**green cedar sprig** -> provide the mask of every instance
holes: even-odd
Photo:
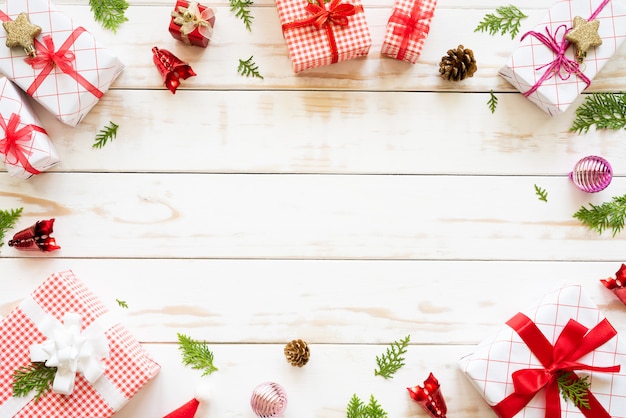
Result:
[[[405,364],[402,355],[406,353],[410,339],[410,335],[407,335],[406,337],[398,341],[392,342],[383,355],[375,357],[378,367],[375,371],[375,375],[379,375],[385,378],[392,378],[394,373],[400,369]]]
[[[501,36],[509,32],[512,40],[519,32],[521,24],[521,19],[529,17],[512,4],[507,6],[501,6],[497,8],[495,13],[489,13],[485,15],[483,19],[473,32],[483,32],[487,31],[490,35],[496,35],[499,31]]]
[[[202,376],[208,375],[218,370],[218,368],[213,365],[214,355],[212,351],[208,348],[207,343],[194,340],[183,334],[178,333],[179,349],[182,353],[183,357],[183,364],[197,370],[203,370]]]
[[[596,231],[600,234],[605,230],[610,228],[613,233],[613,237],[623,229],[626,216],[626,195],[612,197],[611,201],[602,203],[601,205],[595,205],[591,203],[589,209],[583,206],[576,212],[573,216],[589,228]]]
[[[94,15],[94,19],[102,25],[106,29],[111,30],[115,33],[121,24],[129,19],[125,16],[125,11],[129,8],[129,3],[125,0],[88,0]]]
[[[19,209],[0,210],[0,246],[1,248],[4,244],[3,240],[6,230],[14,228],[15,224],[23,212],[23,208],[17,208]]]
[[[229,0],[230,7],[230,11],[234,13],[236,17],[242,20],[246,26],[247,30],[251,32],[251,26],[253,18],[254,18],[251,14],[250,7],[255,3],[251,0]]]
[[[626,129],[626,93],[593,93],[587,96],[583,102],[575,111],[575,119],[569,130],[579,134],[588,132],[591,126],[595,125],[597,129],[606,129],[615,130]]]
[[[51,388],[57,371],[57,367],[46,367],[44,362],[34,362],[29,365],[21,367],[14,371],[12,389],[13,387],[13,395],[17,397],[25,396],[34,390],[35,392],[34,402],[37,403],[40,397],[45,395]]]
[[[252,56],[246,60],[239,59],[239,63],[237,71],[240,74],[247,77],[252,76],[258,78],[263,79],[263,77],[258,70],[258,65],[254,61]]]
[[[571,372],[566,372],[561,374],[557,378],[557,384],[565,401],[570,400],[575,406],[579,408],[583,407],[590,410],[588,391],[590,387],[589,376],[577,377]]]
[[[352,398],[351,398],[347,407],[347,418],[387,418],[388,416],[387,412],[384,410],[374,397],[373,395],[370,395],[370,399],[367,405],[359,399],[359,397],[355,394],[353,394]]]
[[[102,148],[110,140],[114,139],[117,134],[117,130],[120,126],[114,123],[115,122],[110,121],[108,126],[103,127],[96,136],[95,143],[91,146],[94,148]]]
[[[494,93],[494,91],[492,90],[490,90],[490,97],[488,101],[488,106],[492,114],[494,113],[497,107],[498,101],[498,99]]]
[[[118,299],[115,299],[119,307],[126,309],[128,309],[128,305],[126,301]]]
[[[534,186],[535,192],[536,196],[537,195],[539,200],[542,201],[547,202],[547,194],[548,196],[546,189],[544,189],[540,187],[535,184]]]

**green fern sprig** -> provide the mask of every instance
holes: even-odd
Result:
[[[115,299],[118,306],[124,309],[128,309],[128,305],[126,301],[118,299]]]
[[[208,375],[218,370],[218,368],[213,365],[214,355],[212,351],[208,348],[207,343],[194,340],[187,336],[179,333],[178,335],[179,349],[182,353],[183,357],[183,364],[197,370],[203,370],[202,376]]]
[[[407,335],[406,337],[398,341],[392,342],[383,355],[375,357],[378,367],[375,371],[375,375],[379,375],[385,378],[392,378],[394,373],[400,369],[405,364],[403,355],[407,352],[407,348],[410,340],[410,335]]]
[[[121,24],[129,19],[125,16],[125,11],[129,8],[129,3],[125,0],[88,0],[95,20],[100,23],[106,29],[111,30],[115,33]]]
[[[46,367],[44,362],[34,362],[29,365],[21,367],[14,371],[12,387],[14,396],[19,397],[25,396],[34,390],[35,392],[34,402],[37,403],[40,397],[45,395],[51,388],[57,371],[57,367]]]
[[[240,74],[247,77],[252,76],[258,78],[263,79],[263,77],[260,73],[258,69],[258,65],[254,61],[251,55],[250,58],[246,60],[239,59],[239,63],[237,71]]]
[[[354,393],[348,404],[347,409],[347,418],[387,418],[388,414],[376,400],[373,395],[370,395],[370,399],[367,405],[359,399],[360,398]]]
[[[23,208],[17,208],[19,209],[0,210],[0,246],[1,248],[4,244],[3,240],[6,230],[14,228],[15,224],[23,212]]]
[[[253,18],[254,18],[251,14],[250,7],[255,3],[251,0],[229,0],[230,7],[230,11],[234,13],[237,18],[241,19],[244,23],[247,30],[251,32],[251,26]]]
[[[116,137],[119,126],[111,121],[110,121],[108,126],[106,126],[100,130],[96,136],[95,143],[91,146],[94,148],[102,148],[108,141],[113,139]]]
[[[492,114],[494,113],[497,107],[498,101],[498,99],[494,93],[494,91],[492,90],[490,90],[490,97],[488,101],[488,106]]]
[[[583,407],[590,410],[588,391],[590,387],[589,376],[585,376],[581,378],[577,377],[571,372],[567,372],[560,374],[557,378],[557,384],[565,401],[570,400],[575,406],[579,408]]]
[[[536,196],[537,195],[539,200],[542,201],[547,202],[547,194],[548,196],[546,189],[544,189],[540,187],[535,184],[534,186],[535,192]]]
[[[506,34],[507,32],[511,34],[511,39],[514,39],[519,32],[521,24],[521,19],[529,17],[512,4],[507,6],[501,6],[497,8],[495,13],[489,13],[485,15],[483,19],[473,32],[483,32],[487,31],[490,35],[494,35],[499,32],[502,35]]]
[[[570,130],[579,134],[588,132],[591,127],[595,125],[597,129],[603,129],[618,130],[626,128],[626,93],[593,93],[586,96],[583,103],[576,109],[575,118]]]
[[[613,233],[613,237],[623,229],[626,216],[626,195],[613,197],[611,201],[605,202],[600,205],[589,204],[591,208],[581,207],[573,216],[589,228],[596,231],[600,234],[607,229],[611,229]]]

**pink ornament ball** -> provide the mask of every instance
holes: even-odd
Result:
[[[573,171],[569,173],[569,177],[578,188],[586,192],[592,193],[604,190],[610,184],[613,175],[611,166],[608,161],[601,157],[597,156],[587,156],[578,161],[574,167]]]
[[[287,396],[285,390],[281,385],[273,382],[266,382],[258,385],[253,391],[250,402],[253,410],[256,415],[261,418],[273,418],[280,417],[284,412],[287,406]]]

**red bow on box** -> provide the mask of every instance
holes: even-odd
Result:
[[[521,312],[506,322],[522,339],[544,368],[532,368],[517,370],[512,376],[515,391],[492,408],[502,418],[513,417],[525,407],[535,396],[539,391],[545,388],[546,392],[546,399],[545,418],[557,418],[561,416],[560,396],[557,378],[562,372],[571,372],[574,378],[578,378],[574,372],[576,370],[584,370],[613,373],[621,371],[619,365],[604,367],[592,366],[577,362],[581,357],[593,351],[613,338],[618,334],[606,318],[590,330],[571,318],[566,325],[553,346],[541,332],[534,322]],[[588,389],[586,396],[589,403],[589,409],[582,408],[581,413],[588,418],[612,418],[609,414]]]
[[[33,132],[39,132],[47,134],[43,128],[32,124],[26,125],[19,129],[20,119],[19,115],[12,113],[7,124],[4,119],[0,114],[0,127],[4,132],[4,138],[0,139],[0,154],[5,154],[5,163],[11,155],[27,172],[33,174],[41,173],[31,165],[27,157],[33,153],[28,146],[21,143],[29,143],[32,139]]]
[[[398,52],[397,59],[402,60],[404,59],[410,39],[418,39],[425,38],[429,32],[430,26],[422,21],[427,20],[432,18],[434,14],[434,10],[423,11],[424,1],[416,1],[413,6],[409,15],[398,9],[395,9],[388,22],[397,24],[393,31],[394,35],[400,36],[402,40]]]

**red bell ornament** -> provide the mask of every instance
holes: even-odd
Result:
[[[434,418],[446,418],[447,408],[446,404],[440,390],[440,386],[437,380],[431,372],[428,377],[424,382],[423,387],[418,386],[407,388],[409,392],[410,397],[418,403],[426,411]]]
[[[54,217],[53,219],[38,221],[32,226],[19,232],[14,235],[13,239],[8,242],[8,245],[18,250],[27,251],[37,251],[50,252],[62,248],[56,244],[56,240],[50,235],[53,233]]]
[[[180,84],[180,79],[185,79],[197,75],[193,70],[189,64],[184,62],[169,51],[164,49],[160,49],[156,46],[152,48],[153,56],[153,61],[156,67],[163,78],[164,84],[174,95]]]

